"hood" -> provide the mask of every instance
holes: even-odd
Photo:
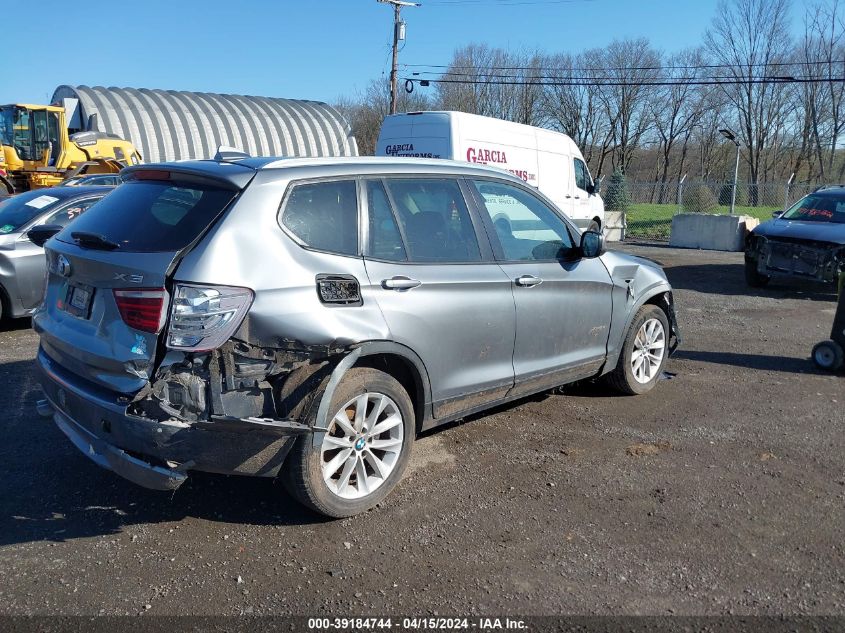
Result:
[[[826,222],[791,220],[778,218],[762,223],[753,230],[751,234],[772,238],[787,238],[812,241],[821,241],[845,245],[845,224]]]
[[[665,272],[660,264],[650,259],[625,253],[618,251],[607,251],[600,257],[609,268],[620,266],[644,266],[651,269],[664,279],[666,279]]]

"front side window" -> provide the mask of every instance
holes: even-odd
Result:
[[[567,259],[574,251],[574,243],[565,222],[551,209],[540,200],[528,192],[509,184],[486,181],[475,181],[475,185],[484,203],[485,208],[490,217],[497,237],[502,249],[505,261],[541,261]]]
[[[424,262],[472,262],[481,260],[481,253],[471,219],[457,180],[446,178],[404,179],[385,179],[386,185],[405,239],[408,257],[411,261]]]
[[[299,184],[293,187],[284,205],[282,212],[282,225],[306,246],[319,250],[346,255],[355,255],[358,251],[358,215],[356,182],[351,180]]]
[[[587,191],[591,181],[588,170],[584,162],[577,158],[574,158],[574,168],[576,184],[577,187],[582,190]]]

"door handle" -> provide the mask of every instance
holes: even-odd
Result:
[[[517,278],[515,282],[518,286],[527,287],[532,287],[540,284],[543,280],[539,278],[532,275],[524,275]]]
[[[578,195],[574,196],[575,199],[580,199],[580,196],[576,196]]]
[[[564,197],[567,199],[573,198],[572,197],[572,196],[568,194]]]
[[[421,281],[401,276],[396,276],[389,279],[382,280],[382,286],[387,289],[398,290],[408,290],[420,286],[422,282]]]

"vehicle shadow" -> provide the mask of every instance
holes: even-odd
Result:
[[[223,524],[294,525],[323,523],[327,519],[304,508],[287,494],[280,482],[267,479],[195,473],[175,492],[152,491],[137,486],[97,466],[76,449],[51,420],[38,417],[34,405],[42,395],[37,383],[32,360],[0,363],[0,409],[3,413],[4,438],[0,446],[0,459],[5,474],[0,480],[0,546],[35,541],[57,541],[121,533],[129,526],[178,521],[186,517],[196,517]]]
[[[745,296],[768,297],[777,299],[794,298],[816,301],[836,301],[836,291],[833,286],[809,281],[785,279],[773,279],[765,288],[750,288],[744,280],[744,264],[721,264],[707,263],[699,265],[685,265],[666,267],[665,272],[674,289],[692,290],[706,293],[733,296],[741,295]]]
[[[7,318],[0,320],[0,332],[13,331],[22,331],[31,328],[31,319],[27,317],[13,319]]]
[[[723,352],[700,351],[680,349],[674,354],[673,359],[694,361],[733,366],[756,370],[773,371],[784,373],[796,373],[820,375],[831,375],[827,372],[818,369],[809,357],[805,359],[785,357],[772,355],[763,355]]]

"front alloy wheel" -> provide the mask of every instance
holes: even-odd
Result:
[[[662,366],[663,358],[666,351],[666,334],[662,323],[656,318],[651,318],[642,324],[635,338],[630,360],[633,376],[641,384],[647,384],[653,380]]]
[[[666,313],[656,305],[646,304],[639,309],[632,321],[622,347],[616,367],[606,377],[607,382],[619,392],[630,395],[643,394],[651,390],[659,379],[668,357],[669,322]]]

